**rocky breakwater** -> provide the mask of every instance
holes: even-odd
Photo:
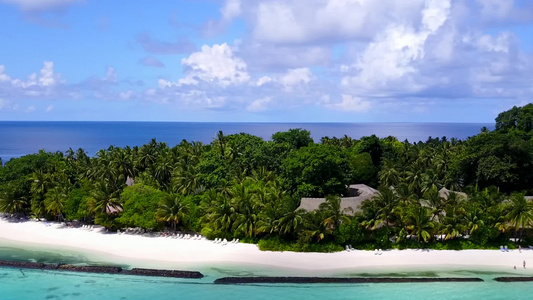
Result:
[[[204,276],[203,274],[197,271],[190,271],[172,270],[150,269],[134,268],[130,270],[123,270],[124,274],[144,276],[168,277],[181,278],[203,278]]]
[[[493,280],[500,282],[529,282],[533,281],[533,277],[498,277]]]
[[[390,277],[384,278],[371,277],[367,278],[351,278],[329,277],[226,277],[215,280],[214,284],[251,284],[264,283],[268,284],[277,283],[305,284],[326,283],[340,283],[344,284],[353,283],[410,283],[417,282],[415,283],[426,282],[482,282],[483,280],[479,278],[449,278],[451,277],[441,278],[437,277],[433,278],[426,277],[418,278],[409,278],[405,277],[401,278]]]
[[[33,262],[13,261],[0,260],[0,267],[18,268],[25,269],[35,269],[52,270],[78,272],[112,274],[132,275],[145,276],[162,277],[185,278],[204,278],[203,274],[197,271],[168,270],[154,269],[148,269],[134,268],[130,270],[126,270],[120,267],[112,266],[88,266],[64,264],[49,264]]]

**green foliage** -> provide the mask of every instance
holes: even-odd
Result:
[[[165,197],[165,193],[152,187],[141,184],[135,184],[134,186],[126,187],[122,193],[121,198],[123,202],[123,214],[116,220],[124,227],[140,227],[144,229],[159,229],[162,227],[162,223],[158,222],[155,215],[156,209],[161,199]]]
[[[310,135],[309,131],[299,128],[297,129],[290,129],[285,132],[278,132],[272,135],[272,142],[279,144],[287,144],[294,149],[299,149],[310,145],[314,142]]]
[[[286,159],[282,162],[282,172],[285,184],[290,191],[302,196],[323,197],[327,195],[337,195],[346,194],[346,188],[349,182],[349,169],[346,157],[340,149],[332,146],[317,144],[313,144],[307,147],[304,147],[290,153]]]
[[[99,151],[90,159],[83,149],[69,150],[64,154],[41,152],[10,160],[0,168],[0,211],[25,214],[59,220],[74,219],[100,224],[112,230],[122,227],[137,227],[158,230],[168,226],[175,230],[200,232],[209,238],[238,238],[245,242],[258,242],[262,250],[331,252],[341,250],[348,244],[360,249],[423,247],[441,249],[498,248],[500,244],[512,247],[508,239],[515,236],[520,244],[528,245],[533,224],[533,203],[524,196],[533,192],[533,132],[533,104],[500,113],[496,121],[496,130],[492,132],[485,128],[477,135],[464,141],[435,137],[419,143],[399,142],[394,136],[380,139],[374,135],[357,140],[347,136],[321,139],[321,144],[315,144],[307,130],[295,129],[274,134],[270,142],[246,133],[226,135],[219,131],[211,144],[184,141],[172,148],[153,139],[141,147],[110,147]],[[379,193],[361,204],[355,212],[344,209],[339,196],[348,195],[347,185],[355,183],[364,183],[374,187],[379,186]],[[302,196],[327,197],[327,201],[314,211],[297,210]]]
[[[351,246],[356,247],[364,242],[365,236],[364,228],[356,219],[352,219],[349,223],[342,223],[334,234],[334,240],[336,244],[343,245],[353,245]]]
[[[87,199],[89,196],[89,191],[81,188],[77,188],[79,189],[74,189],[70,191],[67,199],[65,205],[64,211],[65,215],[65,219],[70,220],[81,220],[88,216],[88,212],[83,204],[86,203]]]
[[[343,247],[337,244],[333,243],[318,243],[304,244],[285,241],[278,237],[273,238],[259,240],[258,245],[259,249],[263,251],[282,251],[305,252],[338,252],[343,250]]]
[[[517,107],[515,106],[511,109],[507,111],[501,113],[497,116],[496,121],[496,130],[506,133],[510,131],[515,130],[522,132],[529,133],[533,128],[533,104],[530,103],[522,107]]]
[[[350,154],[348,157],[348,162],[350,170],[350,183],[357,183],[366,184],[370,186],[377,186],[377,178],[378,168],[375,167],[372,161],[371,155],[368,153],[363,153],[359,154]]]
[[[361,138],[360,142],[355,146],[355,150],[359,153],[367,153],[371,156],[372,162],[376,168],[380,166],[381,159],[383,152],[382,145],[380,140],[375,134],[370,136]]]

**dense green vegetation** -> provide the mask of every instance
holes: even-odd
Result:
[[[422,143],[402,142],[393,137],[381,138],[371,136],[360,139],[325,137],[315,144],[307,130],[296,129],[275,133],[270,142],[245,133],[226,136],[220,131],[209,145],[185,140],[173,148],[154,139],[140,147],[109,147],[90,157],[82,150],[52,153],[41,152],[10,160],[0,168],[0,211],[58,221],[75,220],[102,225],[111,230],[129,227],[140,227],[147,230],[175,230],[201,233],[209,238],[239,239],[258,243],[261,249],[305,251],[339,251],[347,245],[365,249],[399,247],[430,247],[440,249],[487,248],[509,245],[509,237],[516,237],[518,243],[529,244],[527,232],[533,221],[533,203],[524,196],[533,192],[533,103],[501,113],[497,118],[494,132],[486,129],[465,141],[431,138]],[[347,196],[350,183],[363,183],[379,189],[379,193],[354,211],[341,210],[341,196]],[[316,211],[297,210],[301,197],[328,197]],[[443,187],[451,190],[447,196],[439,192]]]

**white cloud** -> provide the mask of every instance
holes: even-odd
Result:
[[[387,0],[374,1],[370,0],[327,0],[286,1],[274,0],[272,1],[263,1],[256,5],[251,0],[247,7],[249,12],[252,16],[253,35],[256,40],[270,42],[292,44],[315,42],[325,40],[366,39],[373,36],[375,32],[383,29],[384,18],[397,21],[401,20],[412,19],[413,13],[419,11],[425,0],[411,0],[407,1]]]
[[[490,51],[508,53],[510,45],[510,34],[506,32],[498,34],[496,37],[491,35],[483,35],[478,38],[477,44],[482,50],[486,51]]]
[[[40,71],[40,75],[38,77],[36,73],[30,74],[25,81],[17,78],[13,79],[5,73],[5,69],[4,66],[0,66],[0,82],[10,82],[12,87],[25,90],[32,88],[32,90],[23,92],[24,94],[32,96],[37,96],[41,95],[41,91],[36,88],[45,88],[49,90],[58,84],[64,83],[60,75],[54,73],[54,63],[50,61],[44,61],[43,67]]]
[[[235,57],[231,48],[226,43],[219,45],[216,44],[211,47],[206,45],[202,46],[201,51],[193,53],[187,58],[182,59],[182,63],[186,68],[186,77],[179,80],[177,84],[184,85],[196,85],[200,81],[218,84],[221,86],[226,86],[248,82],[250,77],[247,71],[247,65],[242,59]]]
[[[225,20],[231,20],[240,15],[242,11],[241,8],[241,1],[239,0],[226,0],[225,4],[224,5],[221,9],[222,18]]]
[[[9,82],[11,79],[11,77],[6,74],[5,73],[5,67],[4,65],[0,65],[0,82]]]
[[[250,111],[254,112],[265,111],[267,108],[267,104],[271,102],[273,100],[269,97],[264,97],[266,98],[257,99],[253,101],[247,106],[247,110]]]
[[[58,9],[63,8],[74,3],[79,2],[84,2],[84,0],[0,0],[0,2],[17,5],[21,9],[27,11],[38,11]]]
[[[8,105],[9,104],[8,101],[1,98],[0,99],[0,110],[1,110],[5,109]]]
[[[261,86],[268,83],[272,81],[272,78],[268,76],[264,76],[260,78],[259,78],[256,83],[257,86]]]
[[[328,100],[325,105],[328,108],[346,112],[352,112],[363,113],[368,112],[371,108],[371,103],[362,99],[363,98],[356,97],[349,95],[342,95],[342,101],[337,103],[330,103],[328,97],[327,100]]]
[[[262,3],[259,4],[257,16],[257,23],[255,27],[254,34],[258,39],[273,42],[300,42],[304,40],[306,35],[305,25],[297,21],[292,8],[286,3],[273,1],[272,2]]]
[[[131,90],[129,90],[125,92],[120,92],[119,95],[120,99],[125,100],[129,100],[133,97],[135,93]]]
[[[31,113],[35,111],[35,106],[31,105],[32,106],[27,107],[25,111],[27,113]]]
[[[117,82],[117,77],[118,79],[115,68],[111,67],[108,67],[106,73],[105,78],[104,76],[104,81],[115,83],[113,82]]]
[[[310,82],[312,74],[311,70],[308,68],[298,68],[296,69],[292,69],[290,70],[284,75],[280,78],[280,82],[286,87],[289,87],[294,86],[300,84],[306,84]]]
[[[416,30],[413,26],[402,24],[391,24],[384,32],[380,34],[370,43],[359,57],[354,67],[359,73],[354,76],[345,76],[342,81],[343,85],[363,89],[374,94],[387,92],[387,90],[399,88],[404,91],[413,92],[421,89],[421,84],[413,81],[408,76],[418,72],[417,63],[423,60],[425,53],[425,48],[428,37],[436,33],[441,28],[448,18],[450,7],[450,0],[427,0],[424,8],[421,13],[422,18],[420,30]]]
[[[39,85],[44,86],[54,86],[56,82],[54,77],[54,73],[53,69],[54,67],[54,63],[49,61],[45,61],[44,63],[44,67],[41,69],[40,74],[39,81]]]
[[[46,107],[45,111],[46,113],[51,112],[54,108],[54,106],[52,105],[50,105]]]
[[[481,8],[482,17],[486,19],[502,19],[508,16],[513,9],[514,1],[512,0],[475,0],[480,5],[482,9]]]

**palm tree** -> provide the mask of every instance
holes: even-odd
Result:
[[[68,199],[68,193],[64,188],[60,187],[56,187],[47,192],[46,197],[44,201],[46,211],[57,217],[60,222],[64,219],[63,215],[63,211],[66,203]]]
[[[436,189],[438,188],[434,186],[429,190],[424,193],[424,195],[425,201],[430,208],[432,209],[431,213],[432,215],[432,221],[435,221],[439,219],[442,215],[445,205],[444,198],[440,196],[439,191]]]
[[[400,182],[400,178],[399,173],[395,168],[393,163],[389,160],[385,160],[384,165],[382,169],[379,173],[380,186],[381,185],[387,187],[395,186],[399,184]]]
[[[166,195],[160,202],[156,211],[155,214],[157,220],[160,221],[170,222],[174,231],[177,229],[177,225],[184,221],[184,217],[189,213],[189,208],[183,200],[183,196],[179,194],[175,194],[171,193]]]
[[[173,191],[180,193],[184,195],[192,194],[196,189],[199,185],[198,178],[198,174],[199,172],[195,165],[189,164],[180,164],[173,170],[172,181]]]
[[[117,173],[121,176],[120,180],[126,181],[127,177],[134,178],[134,166],[132,158],[128,151],[124,149],[120,148],[115,148],[111,155],[111,161],[110,163],[113,168],[116,169]]]
[[[350,219],[345,215],[348,213],[353,212],[353,208],[346,208],[342,209],[341,205],[342,201],[341,197],[337,196],[326,196],[326,201],[320,204],[319,208],[324,214],[323,224],[332,232],[339,227],[341,223],[349,223]]]
[[[476,207],[469,207],[471,208],[467,209],[464,217],[466,225],[466,229],[467,229],[470,235],[481,227],[485,225],[483,219],[484,219],[484,215],[482,210]]]
[[[399,202],[399,198],[395,194],[393,190],[389,187],[381,186],[378,193],[372,198],[372,201],[375,201],[377,206],[379,206],[380,219],[384,221],[386,226],[387,226],[393,221],[394,217],[395,210]]]
[[[119,197],[118,191],[112,189],[110,185],[105,181],[100,181],[96,183],[94,188],[91,193],[91,197],[88,201],[89,210],[94,213],[99,214],[104,214],[110,209],[116,210],[120,210],[122,207]]]
[[[362,218],[361,225],[370,230],[375,230],[378,226],[384,222],[383,217],[382,211],[380,205],[375,201],[370,199],[362,202],[361,206],[362,212]]]
[[[280,234],[290,236],[294,236],[303,228],[305,220],[305,216],[306,212],[302,209],[298,210],[292,210],[283,215],[279,220],[279,230]]]
[[[3,191],[5,192],[0,193],[0,211],[10,213],[8,214],[13,214],[17,213],[22,212],[27,205],[27,200],[22,197],[18,196],[17,196],[15,192],[7,191]]]
[[[419,196],[421,196],[422,189],[423,183],[423,172],[424,168],[417,165],[410,167],[410,169],[406,172],[406,176],[407,175],[405,179],[408,186],[410,192]]]
[[[149,143],[142,146],[139,151],[139,156],[137,161],[136,164],[138,167],[139,171],[143,171],[147,169],[151,166],[152,166],[155,161],[157,158],[158,154],[158,150],[160,146],[156,139],[154,138],[155,139],[151,139]]]
[[[220,230],[224,232],[228,232],[232,227],[235,215],[235,209],[231,203],[231,201],[228,196],[221,193],[218,193],[214,190],[208,190],[204,195],[203,206],[205,207],[206,213],[202,218],[203,223],[212,223],[215,230]]]
[[[236,232],[243,233],[247,237],[252,237],[256,232],[256,223],[258,219],[257,213],[259,210],[258,208],[260,204],[256,202],[249,189],[244,185],[246,184],[242,183],[234,186],[231,190],[232,203],[235,205],[237,214],[233,228]]]
[[[419,243],[422,241],[426,243],[432,236],[435,225],[431,220],[430,214],[428,208],[420,205],[413,205],[408,210],[405,216],[405,220],[406,228],[412,235],[416,235]]]
[[[512,225],[515,231],[515,237],[520,239],[521,235],[519,232],[521,233],[523,227],[530,225],[533,220],[533,203],[527,200],[522,193],[516,193],[511,196],[510,201],[507,205],[507,212],[506,218]]]
[[[227,138],[221,130],[219,131],[218,131],[215,138],[214,143],[219,152],[221,158],[224,158],[225,156],[226,150]]]

